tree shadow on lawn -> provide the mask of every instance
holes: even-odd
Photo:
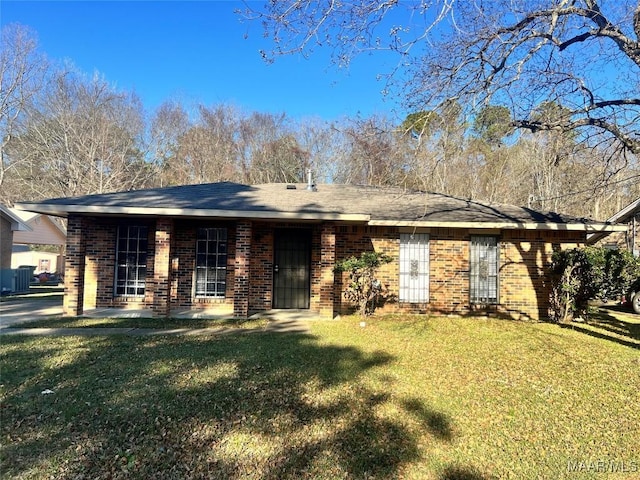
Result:
[[[473,468],[462,467],[455,465],[446,468],[439,478],[442,480],[482,480],[486,478]]]
[[[5,399],[2,405],[3,475],[18,476],[48,465],[41,475],[59,478],[291,478],[308,477],[387,478],[397,476],[401,467],[420,458],[417,436],[427,431],[437,440],[451,441],[450,419],[443,413],[434,411],[414,398],[400,403],[405,412],[422,420],[423,431],[409,428],[402,420],[379,414],[378,407],[389,401],[390,392],[365,386],[359,379],[369,370],[389,364],[394,358],[384,352],[366,353],[352,347],[319,344],[313,336],[295,334],[259,334],[216,337],[117,337],[69,338],[48,344],[45,353],[35,338],[14,336],[2,338],[7,354],[2,358]],[[44,360],[67,354],[71,351],[76,355],[51,366]],[[40,393],[47,387],[56,393],[45,395]]]
[[[590,314],[588,319],[584,323],[574,322],[560,326],[567,328],[598,338],[611,341],[636,349],[640,349],[640,317],[624,310],[623,307],[606,305],[599,307],[597,312]]]
[[[600,327],[613,333],[631,338],[640,342],[640,315],[634,313],[627,307],[619,305],[604,305],[599,308],[597,313],[589,318],[588,323]]]

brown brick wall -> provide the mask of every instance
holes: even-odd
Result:
[[[89,220],[81,217],[71,215],[68,219],[67,228],[67,243],[66,247],[67,255],[67,260],[65,274],[65,293],[63,303],[63,311],[66,316],[78,316],[83,313],[84,299],[84,281],[86,242],[85,232],[89,230]]]
[[[261,222],[254,222],[251,249],[250,286],[248,294],[249,310],[251,312],[261,311],[270,309],[272,304],[273,264],[274,228],[280,226],[280,224],[272,224]]]
[[[340,225],[336,227],[335,242],[335,261],[338,262],[352,256],[359,257],[362,252],[377,251],[388,255],[395,259],[399,258],[399,250],[398,229],[394,227],[373,227],[354,225]],[[348,273],[336,274],[334,292],[335,312],[342,314],[352,312],[355,307],[345,300],[343,293],[348,284]],[[397,298],[398,292],[398,279],[399,273],[397,261],[381,267],[378,278],[387,289],[391,298]]]
[[[236,228],[236,251],[234,267],[235,271],[234,284],[234,315],[238,317],[245,317],[249,315],[249,294],[250,290],[249,281],[250,275],[252,223],[248,221],[238,221]]]
[[[113,268],[109,268],[107,273],[105,265],[114,265],[114,256],[112,253],[115,243],[115,235],[109,235],[113,229],[110,225],[107,229],[102,223],[90,218],[84,219],[85,225],[84,233],[86,240],[85,256],[84,289],[84,309],[90,309],[95,308],[99,305],[102,306],[106,290],[104,283],[109,280],[113,283]],[[110,300],[111,296],[106,297]]]
[[[122,221],[116,219],[87,219],[86,240],[85,298],[84,302],[85,308],[103,307],[164,308],[166,295],[169,295],[171,308],[205,308],[213,304],[233,303],[234,266],[235,248],[235,226],[229,222],[176,222],[170,232],[166,232],[156,240],[156,224],[143,221],[133,222],[138,225],[146,225],[149,230],[149,246],[147,262],[147,285],[144,298],[122,297],[114,296],[114,290],[117,230]],[[227,290],[226,299],[204,298],[194,298],[194,280],[196,241],[196,231],[197,227],[228,227]],[[165,277],[170,283],[169,291],[156,294],[158,285],[165,281]],[[156,255],[156,241],[165,246],[170,245],[170,249],[164,251],[161,256]],[[159,265],[165,273],[160,277],[153,277]],[[154,307],[154,298],[157,302],[161,298],[162,307],[158,304]]]
[[[174,236],[175,243],[174,254],[177,259],[177,265],[172,265],[173,268],[178,270],[173,272],[173,277],[171,297],[173,307],[187,307],[191,305],[194,292],[194,273],[196,262],[196,254],[195,242],[198,225],[193,222],[176,222],[176,230]]]
[[[310,309],[318,312],[323,317],[333,318],[334,314],[334,300],[335,296],[334,279],[334,274],[333,270],[336,262],[336,226],[328,222],[313,230],[312,235],[311,282],[311,296]]]
[[[381,307],[384,312],[428,312],[466,315],[472,311],[469,302],[469,243],[471,232],[465,229],[432,228],[428,231],[430,255],[429,302],[422,304],[398,304],[399,254],[399,228],[325,223],[314,225],[241,221],[237,222],[185,221],[161,220],[149,223],[149,248],[147,266],[147,287],[144,299],[113,297],[117,230],[120,220],[113,218],[87,218],[70,216],[68,230],[68,268],[66,279],[65,311],[69,315],[82,314],[82,308],[122,306],[154,308],[158,315],[166,315],[171,309],[189,307],[203,308],[213,304],[233,304],[237,316],[245,316],[252,312],[270,309],[272,304],[274,230],[278,228],[309,228],[312,234],[311,277],[311,309],[325,316],[352,311],[352,306],[343,298],[348,274],[333,275],[334,262],[365,251],[380,251],[396,259],[381,269],[379,278],[388,290],[389,301]],[[480,313],[504,314],[515,318],[539,318],[547,315],[549,287],[545,271],[554,248],[570,248],[583,243],[585,233],[562,231],[517,231],[505,230],[497,234],[500,244],[499,306],[480,309]],[[226,227],[228,231],[227,291],[225,299],[194,298],[194,282],[196,229],[200,227]]]
[[[113,292],[115,271],[117,225],[112,220],[100,219],[87,219],[92,222],[86,232],[87,238],[87,265],[85,275],[85,304],[87,308],[111,306],[114,304]],[[90,296],[91,300],[86,296]]]
[[[533,319],[540,319],[548,316],[550,290],[551,286],[547,275],[552,253],[556,250],[574,248],[584,244],[585,234],[581,232],[529,230],[525,231],[505,230],[502,234],[500,244],[500,311],[514,318]]]
[[[191,221],[189,222],[176,222],[174,250],[172,265],[173,270],[171,299],[172,307],[187,308],[205,308],[222,304],[233,305],[234,270],[236,246],[235,233],[235,224],[231,222]],[[194,275],[196,264],[196,241],[198,228],[227,228],[227,254],[226,293],[224,299],[214,298],[195,297]]]
[[[430,259],[429,304],[409,304],[397,302],[399,270],[399,228],[342,226],[338,229],[337,252],[338,261],[366,250],[382,252],[397,260],[381,268],[379,278],[387,288],[391,300],[381,307],[379,311],[396,312],[426,312],[464,315],[473,313],[488,314],[500,314],[515,318],[540,319],[547,316],[550,287],[546,276],[546,272],[553,249],[565,249],[584,244],[584,233],[563,231],[519,231],[505,230],[496,234],[500,243],[499,306],[470,306],[469,272],[470,238],[475,232],[465,229],[433,228],[429,230],[429,253]],[[353,307],[336,291],[336,312],[345,313],[353,311]],[[337,281],[339,291],[345,288],[348,276],[345,272]]]
[[[154,238],[154,272],[152,277],[147,276],[145,292],[145,296],[150,295],[152,308],[155,316],[162,317],[166,317],[170,315],[171,273],[171,269],[173,234],[174,229],[173,220],[168,218],[159,218],[156,222]],[[153,279],[150,283],[149,278]]]
[[[430,243],[429,247],[430,265],[430,303],[428,307],[428,311],[458,314],[465,314],[469,312],[469,275],[470,235],[468,230],[439,228],[431,230],[429,236]]]
[[[114,296],[116,249],[118,226],[125,223],[117,219],[111,218],[85,218],[86,226],[85,230],[86,240],[86,266],[84,275],[85,291],[85,297],[84,302],[85,308],[101,308],[108,307],[131,308],[151,308],[153,304],[153,289],[155,258],[155,223],[147,220],[128,221],[128,224],[143,225],[148,227],[147,279],[144,298]]]
[[[394,261],[384,266],[380,270],[378,278],[386,288],[389,300],[379,307],[381,312],[444,313],[458,313],[463,314],[469,312],[469,276],[468,272],[469,256],[469,235],[467,230],[453,229],[431,229],[429,233],[429,303],[412,304],[408,303],[398,303],[400,270],[398,261],[400,257],[400,229],[392,227],[341,226],[337,241],[338,249],[338,261],[352,256],[359,256],[362,251],[376,251],[390,256]],[[352,312],[354,307],[344,300],[344,296],[336,292],[337,311],[341,313]],[[347,287],[348,274],[344,272],[338,282],[340,291]]]

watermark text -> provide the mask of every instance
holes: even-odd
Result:
[[[567,462],[567,472],[584,473],[635,473],[640,472],[640,462],[635,460],[600,459],[569,459]]]

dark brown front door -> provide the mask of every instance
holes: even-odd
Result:
[[[274,260],[274,275],[273,308],[282,309],[308,309],[310,302],[310,269],[311,247],[311,231],[301,229],[277,229],[275,233]]]

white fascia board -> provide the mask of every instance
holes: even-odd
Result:
[[[273,220],[324,220],[360,222],[368,222],[371,215],[363,214],[345,214],[326,212],[291,212],[260,210],[247,211],[203,209],[173,208],[135,207],[90,206],[82,205],[55,205],[22,203],[16,206],[20,209],[58,216],[66,216],[71,213],[76,214],[109,215],[129,215],[152,216],[185,217],[196,217],[239,218]]]
[[[7,208],[0,204],[0,210],[5,218],[8,219],[11,224],[11,231],[34,231],[27,223],[8,208]]]
[[[626,228],[619,225],[595,224],[567,223],[568,224],[556,223],[498,222],[449,222],[427,221],[404,221],[382,220],[370,220],[367,225],[374,226],[422,227],[439,228],[465,228],[472,229],[529,230],[581,231],[585,231],[593,233],[600,232],[607,232],[626,231]]]
[[[590,233],[619,232],[627,231],[625,225],[566,223],[490,222],[452,222],[428,221],[372,220],[369,214],[345,214],[326,212],[320,212],[314,213],[252,210],[252,211],[203,209],[176,208],[97,206],[40,204],[20,203],[15,206],[22,210],[33,211],[44,214],[66,217],[69,213],[91,215],[129,215],[183,217],[234,218],[273,220],[289,220],[294,221],[305,220],[326,221],[365,222],[370,226],[409,227],[416,228],[457,228],[480,229],[517,229],[532,230],[585,231]]]
[[[640,207],[640,198],[639,198],[625,207],[624,208],[607,219],[607,222],[616,223],[627,216],[632,214],[634,210]]]

